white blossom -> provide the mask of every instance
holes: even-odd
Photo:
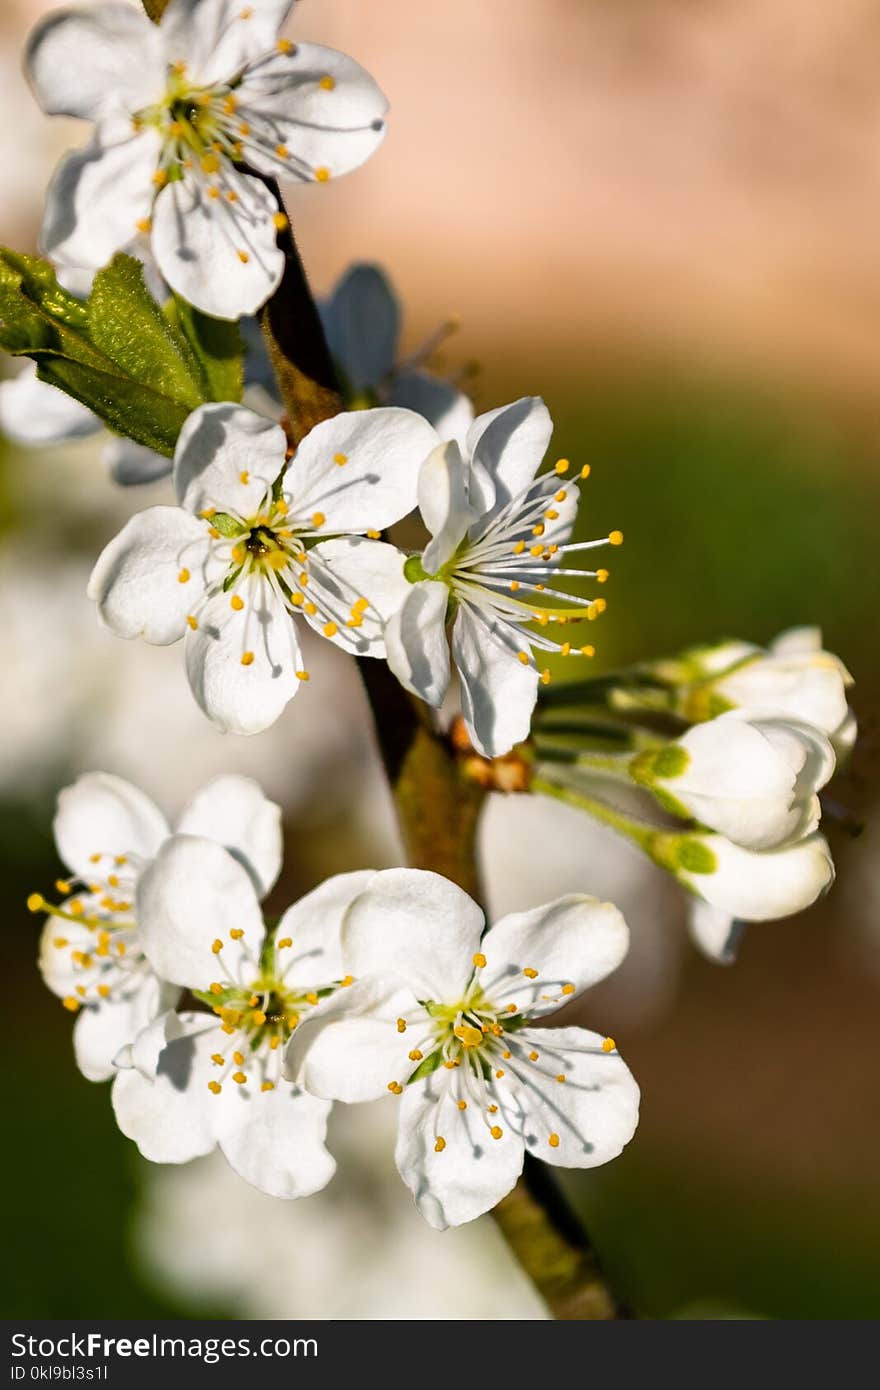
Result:
[[[679,837],[675,862],[669,865],[681,883],[716,911],[714,918],[702,913],[697,923],[697,944],[715,940],[722,955],[736,919],[744,922],[774,920],[796,914],[810,906],[829,889],[834,879],[834,867],[828,843],[820,833],[813,833],[775,849],[756,851],[743,848],[718,834],[695,832]],[[725,929],[723,917],[730,918],[730,926]]]
[[[40,944],[39,965],[46,984],[76,1016],[74,1046],[78,1067],[89,1080],[102,1081],[114,1075],[114,1058],[142,1029],[178,999],[180,989],[155,973],[144,953],[135,902],[136,880],[173,832],[152,799],[123,779],[104,773],[89,773],[60,793],[54,829],[58,852],[71,874],[55,884],[62,899],[55,905],[36,893],[29,900],[30,910],[48,913]],[[191,801],[176,824],[177,833],[207,835],[236,856],[262,897],[269,891],[279,871],[281,859],[280,811],[250,779],[228,774],[211,780]]]
[[[828,739],[815,727],[794,719],[737,710],[691,727],[683,736],[658,750],[639,753],[629,763],[631,777],[650,789],[666,809],[716,830],[737,844],[752,850],[770,849],[813,832],[819,825],[821,810],[817,792],[832,776],[835,766],[835,753]]]
[[[400,869],[377,873],[349,906],[342,928],[342,963],[355,982],[323,1005],[297,1029],[288,1048],[287,1071],[314,1094],[346,1101],[370,1101],[386,1091],[402,1096],[396,1164],[427,1221],[439,1229],[466,1222],[492,1208],[515,1184],[527,1150],[564,1167],[592,1167],[615,1157],[632,1136],[637,1122],[638,1088],[610,1038],[575,1027],[536,1029],[530,1027],[617,968],[627,952],[628,930],[616,907],[576,894],[528,912],[506,916],[483,937],[484,913],[460,888],[432,872]]]
[[[294,43],[277,37],[292,0],[171,0],[158,26],[151,23],[142,8],[112,2],[53,12],[36,27],[29,41],[25,65],[38,100],[46,113],[80,117],[96,126],[88,145],[64,158],[50,186],[42,233],[43,248],[51,258],[78,266],[99,268],[138,234],[149,237],[157,265],[170,287],[208,314],[232,320],[259,307],[280,283],[285,258],[275,239],[287,222],[266,177],[321,183],[360,166],[383,140],[387,102],[371,77],[349,57],[319,45]]]
[[[215,841],[179,834],[167,842],[138,881],[136,903],[144,954],[157,974],[202,999],[211,1012],[166,1013],[141,1034],[118,1063],[121,1069],[113,1088],[113,1107],[119,1126],[151,1162],[181,1163],[219,1148],[238,1174],[269,1195],[291,1198],[318,1191],[329,1181],[335,1166],[324,1146],[329,1103],[312,1097],[280,1075],[284,1046],[294,1030],[322,998],[346,983],[340,962],[339,924],[350,901],[372,876],[369,871],[331,878],[284,913],[273,933],[267,935],[252,879],[241,864]]]
[[[394,547],[370,538],[409,512],[415,501],[417,461],[427,455],[436,437],[430,425],[414,413],[393,407],[341,414],[314,427],[289,461],[283,429],[241,406],[207,404],[187,418],[175,453],[174,480],[180,507],[153,507],[132,518],[99,558],[88,586],[103,621],[118,635],[166,646],[185,636],[185,663],[191,687],[202,710],[223,729],[243,734],[256,733],[272,724],[307,676],[291,616],[300,613],[315,630],[356,656],[384,656],[383,625],[407,592],[402,555]]]
[[[539,664],[540,653],[592,656],[593,646],[549,637],[548,629],[596,617],[605,608],[605,599],[578,597],[555,587],[555,580],[589,576],[602,584],[608,571],[565,568],[568,555],[623,541],[618,531],[599,541],[569,543],[579,498],[579,482],[569,479],[570,462],[561,459],[552,470],[536,477],[553,429],[545,404],[539,398],[527,398],[478,417],[468,432],[463,451],[454,441],[438,446],[423,465],[418,482],[419,510],[432,538],[421,557],[412,557],[405,568],[413,587],[385,630],[388,663],[404,686],[433,706],[442,704],[450,684],[449,626],[453,661],[461,681],[462,709],[469,736],[478,751],[488,757],[501,755],[527,736],[540,680],[549,681],[551,673]]]

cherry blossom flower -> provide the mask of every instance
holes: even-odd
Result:
[[[76,1016],[74,1046],[78,1067],[89,1080],[102,1081],[114,1075],[114,1057],[152,1020],[178,1000],[180,989],[155,973],[144,953],[135,902],[136,880],[172,833],[167,821],[149,797],[125,780],[105,773],[89,773],[60,793],[54,829],[59,854],[71,874],[55,884],[62,899],[55,905],[36,893],[28,900],[31,911],[48,913],[40,944],[39,965],[46,984]],[[177,823],[176,832],[209,836],[238,858],[261,897],[269,891],[279,872],[281,860],[280,808],[266,799],[254,781],[235,775],[219,776],[205,786],[188,805]]]
[[[281,1077],[284,1046],[304,1016],[345,983],[339,951],[339,925],[349,903],[371,877],[370,871],[341,875],[327,881],[284,913],[274,931],[267,934],[253,882],[243,865],[214,841],[180,834],[167,842],[138,882],[136,901],[144,953],[155,973],[181,988],[187,988],[211,1010],[166,1013],[141,1033],[123,1058],[113,1089],[113,1106],[120,1128],[152,1162],[182,1163],[219,1148],[238,1174],[269,1195],[292,1198],[320,1190],[331,1178],[335,1164],[323,1145],[330,1106]]]
[[[313,1094],[350,1102],[372,1100],[387,1091],[402,1096],[396,1165],[428,1222],[439,1229],[468,1222],[494,1206],[516,1183],[526,1150],[562,1167],[592,1167],[616,1157],[637,1128],[638,1088],[611,1039],[578,1027],[532,1028],[616,968],[627,954],[628,930],[616,907],[576,894],[533,910],[504,917],[483,936],[484,914],[465,892],[438,874],[399,868],[377,873],[350,905],[342,925],[342,962],[355,980],[302,1022],[289,1044],[286,1070]]]
[[[45,112],[83,118],[96,126],[89,143],[63,160],[50,186],[42,233],[44,251],[56,260],[97,269],[139,234],[150,237],[153,255],[164,278],[175,291],[208,314],[231,320],[257,309],[280,283],[285,258],[275,239],[287,221],[266,179],[284,178],[321,183],[360,166],[383,140],[387,102],[374,81],[355,61],[331,49],[277,38],[292,0],[261,0],[246,6],[238,0],[170,0],[159,25],[152,24],[141,8],[112,2],[52,12],[33,30],[25,62],[37,98]]]
[[[392,407],[342,414],[315,427],[288,460],[284,430],[243,407],[223,404],[203,406],[189,417],[179,438],[174,465],[174,480],[180,507],[153,507],[133,517],[99,557],[88,587],[103,622],[118,635],[166,646],[186,636],[184,657],[191,688],[202,710],[223,729],[247,735],[272,725],[307,675],[290,615],[299,614],[317,631],[354,655],[384,657],[383,625],[409,590],[403,574],[404,556],[393,547],[370,538],[409,512],[415,503],[418,464],[437,442],[432,426],[412,412]]]

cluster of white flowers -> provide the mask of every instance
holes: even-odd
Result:
[[[153,1162],[180,1163],[219,1148],[240,1176],[270,1195],[292,1198],[320,1190],[335,1171],[324,1143],[330,1103],[402,1095],[397,1164],[425,1218],[437,1228],[463,1224],[493,1207],[516,1182],[527,1150],[564,1167],[591,1167],[617,1156],[637,1127],[638,1089],[612,1039],[577,1027],[531,1027],[617,968],[627,952],[628,930],[617,908],[584,895],[570,895],[531,912],[506,916],[485,933],[483,912],[460,888],[434,873],[406,869],[344,873],[325,882],[267,926],[259,905],[281,869],[280,812],[248,779],[221,776],[198,793],[171,833],[163,815],[141,791],[118,778],[95,773],[62,792],[55,827],[59,853],[70,870],[57,905],[34,893],[30,909],[47,914],[39,958],[45,981],[77,1018],[74,1033],[79,1068],[92,1081],[113,1077],[113,1104],[118,1125]],[[180,1007],[185,992],[202,1007]]]
[[[409,360],[400,358],[400,306],[382,273],[365,264],[348,271],[320,311],[346,408],[290,445],[263,358],[251,355],[246,405],[222,400],[194,409],[180,431],[172,463],[124,439],[111,462],[119,481],[147,481],[171,471],[177,502],[136,513],[98,557],[87,589],[103,624],[119,636],[165,646],[182,640],[187,677],[198,706],[224,732],[252,735],[269,728],[308,677],[297,636],[297,619],[353,657],[384,660],[407,694],[433,710],[457,700],[463,733],[449,742],[478,764],[517,759],[524,785],[574,801],[631,837],[694,895],[696,939],[717,959],[729,956],[742,923],[800,911],[830,885],[834,865],[820,827],[820,792],[855,739],[844,668],[810,629],[784,635],[768,652],[735,642],[599,680],[603,720],[571,754],[546,715],[553,657],[592,658],[580,626],[603,613],[606,568],[582,568],[578,556],[623,542],[622,533],[573,540],[584,467],[545,462],[553,427],[544,401],[530,396],[478,415],[464,392],[424,370],[437,339]],[[226,774],[200,791],[172,831],[154,803],[119,777],[93,773],[61,793],[55,830],[70,877],[58,880],[56,903],[35,892],[28,906],[47,915],[39,959],[47,985],[77,1017],[73,1037],[78,1067],[91,1081],[111,1078],[118,1125],[150,1160],[176,1164],[219,1149],[236,1172],[265,1193],[290,1199],[324,1188],[335,1168],[324,1142],[330,1105],[400,1096],[397,1166],[427,1222],[440,1229],[472,1221],[512,1190],[528,1153],[562,1166],[588,1168],[617,1156],[637,1128],[638,1088],[611,1037],[545,1019],[616,969],[628,951],[628,929],[617,907],[577,893],[487,925],[480,907],[454,883],[432,872],[406,868],[338,874],[270,920],[259,906],[281,871],[280,812],[250,780]],[[63,282],[78,291],[121,249],[145,259],[157,299],[169,289],[203,314],[230,321],[255,314],[282,282],[288,224],[275,179],[321,183],[360,166],[382,141],[387,102],[369,75],[342,53],[277,37],[290,0],[171,0],[157,25],[136,4],[106,3],[49,14],[30,39],[26,65],[42,108],[93,122],[92,140],[63,161],[50,188],[41,242]],[[0,423],[28,443],[62,442],[98,428],[95,417],[29,371],[0,394]],[[650,824],[587,792],[603,779],[623,785],[672,819]],[[387,532],[408,517],[426,538],[420,550],[403,550]],[[602,747],[603,730],[624,738],[625,752]]]

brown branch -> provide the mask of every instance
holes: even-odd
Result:
[[[462,776],[452,743],[434,732],[426,707],[408,697],[383,660],[363,659],[360,667],[395,805],[409,865],[444,874],[479,901],[480,895],[475,833],[486,790]],[[609,1319],[624,1316],[602,1275],[590,1241],[546,1166],[527,1155],[522,1178],[493,1213],[513,1252],[557,1319]],[[278,231],[287,266],[280,287],[261,312],[261,323],[286,410],[288,434],[295,445],[316,424],[344,408],[321,324],[290,227]]]

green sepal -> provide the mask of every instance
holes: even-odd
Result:
[[[215,512],[210,515],[210,522],[224,537],[233,538],[244,533],[245,528],[242,527],[241,522],[231,515],[223,512]]]
[[[431,1074],[439,1068],[443,1061],[442,1050],[438,1048],[422,1060],[407,1079],[407,1084],[411,1084]]]

